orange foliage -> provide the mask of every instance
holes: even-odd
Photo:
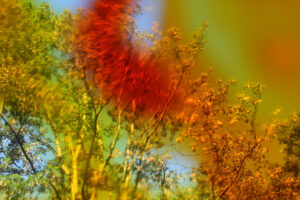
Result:
[[[235,104],[230,104],[228,97],[228,91],[232,81],[224,83],[219,81],[217,86],[210,88],[203,84],[206,76],[202,76],[199,80],[200,84],[195,82],[196,86],[186,104],[191,104],[192,108],[182,113],[178,118],[186,123],[186,131],[182,134],[187,137],[192,137],[194,142],[191,147],[195,151],[200,151],[203,155],[201,162],[201,168],[198,168],[199,173],[205,175],[209,178],[211,186],[210,190],[212,199],[234,199],[238,200],[245,199],[296,199],[298,196],[297,190],[299,186],[295,178],[285,174],[280,167],[274,166],[268,162],[265,155],[269,152],[267,147],[274,135],[271,127],[263,131],[258,125],[256,118],[258,106],[261,101],[263,87],[258,84],[250,84],[246,87],[250,90],[247,94],[242,94],[238,95],[239,103]]]
[[[130,24],[130,16],[135,13],[135,1],[131,0],[99,0],[94,2],[94,8],[88,15],[85,23],[82,27],[83,48],[88,54],[88,59],[94,63],[94,68],[90,67],[94,74],[94,81],[104,90],[107,95],[112,97],[124,106],[132,106],[133,110],[141,111],[154,112],[168,104],[172,87],[170,72],[167,72],[166,67],[168,63],[158,55],[145,50],[141,50],[132,44],[133,37],[131,32],[125,28]]]

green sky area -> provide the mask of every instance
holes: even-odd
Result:
[[[234,79],[239,81],[239,84],[245,84],[250,81],[255,81],[266,85],[266,90],[259,114],[259,117],[263,120],[269,121],[275,118],[286,118],[294,111],[299,109],[300,91],[300,30],[299,21],[300,15],[298,11],[300,7],[298,1],[279,1],[275,0],[253,1],[248,0],[244,1],[232,0],[225,1],[211,0],[191,0],[187,1],[177,0],[167,0],[165,15],[164,27],[176,26],[182,30],[184,38],[188,39],[193,31],[204,22],[208,22],[208,28],[206,36],[207,41],[202,60],[202,66],[209,66],[213,68],[217,77],[221,77],[224,79]],[[272,115],[272,112],[281,107],[281,112],[276,116]]]

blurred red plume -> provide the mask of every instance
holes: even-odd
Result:
[[[110,95],[119,103],[123,105],[129,105],[137,111],[153,112],[166,106],[169,102],[172,89],[170,73],[165,70],[166,62],[156,54],[136,48],[131,41],[133,39],[131,34],[127,29],[130,18],[134,11],[136,5],[134,0],[96,0],[92,9],[89,13],[83,27],[84,49],[88,54],[88,58],[94,62],[95,66],[92,70],[94,74],[94,80],[106,94]]]

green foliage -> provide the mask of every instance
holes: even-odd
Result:
[[[263,87],[259,84],[249,84],[233,103],[230,92],[233,81],[210,82],[211,73],[204,73],[193,79],[193,71],[196,66],[205,41],[204,34],[207,25],[203,24],[187,45],[182,42],[178,29],[174,28],[169,29],[166,35],[162,37],[155,24],[152,34],[135,32],[135,47],[145,47],[143,41],[150,40],[154,43],[150,50],[175,62],[170,66],[175,73],[172,81],[174,88],[170,95],[171,100],[178,93],[183,95],[183,104],[178,106],[176,113],[168,113],[167,105],[150,116],[142,116],[113,101],[102,92],[94,82],[90,70],[94,64],[90,60],[87,53],[82,50],[78,27],[84,18],[82,10],[76,14],[66,11],[59,15],[50,10],[46,3],[37,8],[21,0],[1,0],[0,5],[0,95],[0,191],[5,192],[5,199],[40,199],[43,192],[46,199],[104,199],[107,195],[114,199],[262,199],[287,199],[296,197],[295,181],[298,176],[299,154],[299,114],[295,115],[291,120],[278,126],[279,140],[286,145],[286,164],[284,168],[270,165],[265,158],[268,149],[264,147],[271,141],[273,134],[261,130],[256,120],[257,110],[263,94]],[[190,141],[191,150],[202,154],[201,167],[195,167],[185,172],[170,169],[169,165],[173,158],[169,152],[183,141]],[[134,25],[130,20],[128,31],[134,31]],[[280,175],[284,175],[284,179],[280,179]],[[289,173],[293,173],[292,179]],[[267,179],[265,173],[269,175]]]
[[[296,112],[298,113],[294,113],[292,117],[287,121],[283,122],[278,125],[276,133],[277,133],[279,141],[284,145],[285,161],[285,170],[290,173],[292,173],[294,177],[299,177],[300,170],[299,165],[300,167],[300,112]]]
[[[285,162],[283,166],[278,167],[276,175],[280,177],[280,181],[274,182],[274,187],[280,192],[286,196],[291,197],[289,196],[295,197],[299,197],[300,183],[299,167],[300,165],[300,115],[299,111],[293,114],[288,120],[284,121],[277,121],[274,125],[274,131],[276,134],[280,143],[283,145],[284,158]],[[293,194],[294,196],[290,195]]]
[[[0,160],[1,182],[1,190],[5,190],[10,199],[15,199],[28,198],[27,194],[38,192],[52,191],[49,186],[49,181],[46,175],[50,172],[45,171],[49,152],[55,152],[50,136],[47,124],[42,116],[43,109],[49,102],[50,91],[52,91],[53,79],[57,72],[57,66],[61,65],[57,55],[58,34],[56,30],[57,16],[50,10],[48,5],[44,4],[39,8],[34,7],[29,3],[17,0],[8,1],[4,0],[0,2],[0,16],[1,20],[0,29],[0,93],[1,105],[0,120],[1,156]]]

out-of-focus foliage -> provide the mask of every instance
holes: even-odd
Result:
[[[135,41],[133,45],[143,48],[145,40],[150,40],[154,43],[150,50],[162,56],[167,56],[174,62],[170,66],[175,73],[173,80],[173,90],[170,94],[170,102],[177,93],[182,94],[182,105],[169,113],[166,105],[151,116],[142,116],[107,97],[94,83],[90,65],[94,65],[80,46],[82,42],[77,28],[84,18],[84,12],[80,11],[76,14],[66,11],[59,16],[52,12],[46,3],[37,8],[20,0],[1,0],[0,5],[0,99],[0,191],[4,193],[4,199],[123,199],[250,199],[296,199],[297,194],[299,139],[298,135],[299,116],[295,115],[293,119],[280,125],[264,128],[256,119],[258,108],[263,92],[263,85],[249,83],[243,92],[233,99],[231,89],[235,81],[218,81],[214,83],[210,70],[195,77],[194,70],[198,64],[198,59],[205,42],[204,38],[205,24],[196,32],[190,43],[183,44],[178,28],[171,28],[163,37],[155,25],[152,33],[140,33],[134,30],[134,24],[127,29],[134,32]],[[172,169],[169,164],[173,157],[163,147],[176,145],[189,141],[192,150],[202,155],[200,167],[194,167],[185,173]],[[284,166],[270,164],[266,158],[267,146],[274,137],[274,132],[279,134],[279,138],[286,146],[287,162]],[[137,106],[132,99],[132,108]]]
[[[284,166],[278,167],[277,170],[276,175],[279,176],[281,181],[274,183],[278,191],[282,191],[286,190],[291,193],[295,191],[300,191],[300,177],[299,173],[300,159],[300,118],[299,111],[293,114],[289,120],[283,121],[277,121],[274,125],[274,130],[277,135],[279,141],[283,146],[283,151],[285,156],[284,159],[285,161]],[[289,184],[284,184],[282,180],[289,180]]]
[[[299,178],[300,168],[300,113],[298,112],[294,113],[292,117],[287,121],[278,124],[277,127],[277,133],[279,140],[283,145],[284,143],[285,163],[285,171],[294,174],[292,175]]]
[[[201,161],[202,167],[197,169],[199,174],[208,176],[210,188],[209,199],[295,199],[299,197],[299,178],[288,173],[295,163],[292,164],[287,162],[285,167],[271,164],[266,158],[268,151],[268,146],[274,137],[274,124],[264,128],[256,119],[258,108],[263,92],[263,86],[259,84],[248,83],[243,93],[237,95],[237,100],[233,101],[230,97],[230,87],[235,82],[231,81],[227,82],[218,81],[215,87],[209,88],[202,82],[208,77],[205,73],[194,83],[196,87],[191,87],[191,95],[186,102],[191,107],[178,116],[184,125],[185,131],[182,132],[184,137],[192,137],[194,142],[192,145],[192,150],[201,152],[204,155]],[[290,144],[287,149],[297,143],[295,124],[285,124],[287,129],[280,129],[281,134],[280,141],[286,142],[289,137]],[[296,159],[288,154],[287,154],[287,161]],[[292,129],[294,132],[287,132]],[[285,136],[282,134],[289,133]],[[293,152],[297,152],[295,148]]]
[[[152,149],[158,148],[173,140],[176,132],[167,116],[166,107],[148,118],[142,117],[127,111],[119,105],[106,106],[110,99],[105,99],[101,92],[93,83],[91,72],[87,70],[88,63],[86,52],[82,52],[78,45],[77,28],[82,19],[81,13],[74,15],[68,11],[59,16],[50,11],[48,5],[43,4],[39,9],[26,2],[15,1],[1,1],[3,21],[1,31],[1,95],[1,128],[1,138],[3,142],[1,150],[1,187],[5,194],[5,198],[14,199],[27,198],[31,195],[39,198],[39,193],[44,192],[49,194],[52,199],[94,199],[105,198],[101,195],[107,191],[120,199],[135,198],[141,199],[148,197],[142,190],[152,191],[159,187],[164,198],[179,178],[178,173],[168,169],[167,162],[171,157],[164,153],[153,153]],[[178,58],[176,68],[179,77],[174,77],[175,93],[178,88],[180,82],[188,71],[190,63],[184,64],[184,70],[180,70],[180,63],[182,58]],[[170,52],[175,52],[179,49],[176,43],[176,34],[171,30],[168,36],[163,39],[170,44],[174,43],[174,47],[167,47],[167,43],[158,44]],[[196,49],[195,43],[190,49]]]
[[[49,180],[47,180],[49,172],[46,165],[46,156],[47,152],[54,151],[51,141],[46,133],[49,132],[44,119],[41,116],[43,107],[49,103],[47,99],[49,94],[50,86],[57,71],[56,66],[60,65],[56,54],[58,34],[55,30],[57,16],[50,10],[48,5],[44,4],[39,8],[35,8],[31,4],[16,0],[9,1],[4,0],[0,2],[0,17],[1,21],[0,26],[0,100],[1,104],[0,115],[0,133],[1,143],[0,152],[1,190],[11,199],[19,199],[37,196],[37,192],[42,193],[49,189]]]

